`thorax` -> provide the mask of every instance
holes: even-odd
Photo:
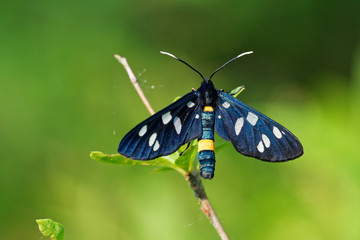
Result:
[[[203,105],[206,106],[212,106],[214,107],[218,96],[217,91],[217,90],[211,81],[209,80],[205,81],[205,79],[198,90],[199,94],[200,92],[200,97]]]

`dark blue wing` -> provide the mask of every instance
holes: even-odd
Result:
[[[290,160],[298,157],[303,154],[303,149],[301,144],[297,138],[287,129],[261,113],[253,109],[225,92],[218,91],[217,105],[215,111],[215,130],[219,136],[232,143],[237,151],[244,155],[254,157],[263,160],[276,162]]]
[[[167,107],[158,112],[139,124],[128,133],[126,135],[121,141],[119,145],[118,152],[122,155],[132,159],[143,160],[150,160],[161,156],[168,155],[174,152],[184,144],[196,138],[200,137],[202,133],[201,122],[201,110],[199,94],[196,90],[187,94]]]

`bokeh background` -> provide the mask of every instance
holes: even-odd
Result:
[[[218,152],[215,179],[204,182],[209,197],[231,239],[263,240],[284,239],[301,240],[360,239],[360,124],[360,1],[319,0],[303,1],[215,1],[211,0],[173,1],[158,0],[52,1],[39,0],[29,1],[14,0],[0,2],[0,66],[1,92],[0,143],[2,155],[0,166],[0,239],[42,239],[34,219],[51,218],[65,225],[65,239],[219,239],[215,231],[201,211],[190,189],[180,174],[174,172],[152,173],[149,167],[123,167],[99,163],[89,158],[90,151],[98,150],[107,153],[115,153],[119,142],[126,132],[149,115],[130,83],[124,69],[112,56],[117,53],[127,58],[148,98],[157,111],[166,106],[174,99],[200,86],[201,78],[183,64],[159,53],[160,49],[168,51],[187,61],[206,76],[226,61],[242,52],[252,50],[254,54],[245,56],[219,72],[213,79],[216,86],[228,90],[244,84],[247,88],[238,98],[286,126],[302,141],[305,152],[303,157],[286,163],[272,164],[239,155],[230,144]]]

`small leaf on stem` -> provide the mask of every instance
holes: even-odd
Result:
[[[50,236],[52,239],[57,240],[62,240],[64,237],[64,229],[63,225],[50,219],[37,219],[36,221],[39,227],[40,232],[45,236]]]
[[[165,156],[157,158],[153,160],[145,160],[147,161],[139,160],[133,160],[125,157],[119,154],[105,154],[101,152],[97,151],[93,151],[90,155],[91,158],[100,162],[113,164],[124,165],[139,165],[148,166],[163,167],[175,169],[183,175],[185,175],[186,171],[180,167],[175,164],[175,161],[178,156],[178,153],[174,153],[168,156]]]
[[[245,91],[245,87],[244,86],[240,86],[236,88],[230,91],[229,90],[229,94],[233,96],[235,99],[244,89]]]

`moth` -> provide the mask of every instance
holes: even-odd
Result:
[[[215,162],[214,131],[223,139],[230,142],[239,153],[262,160],[272,162],[281,162],[297,158],[303,154],[303,147],[295,135],[278,123],[263,114],[240,101],[229,93],[216,89],[211,79],[218,71],[233,61],[253,52],[249,51],[241,54],[228,61],[212,73],[209,78],[204,78],[202,74],[187,63],[172,54],[165,52],[160,52],[172,57],[188,66],[200,75],[203,80],[199,89],[193,90],[139,124],[126,134],[119,144],[118,151],[122,156],[137,160],[150,160],[174,153],[183,145],[198,138],[198,154],[200,174],[205,180],[214,178]]]

